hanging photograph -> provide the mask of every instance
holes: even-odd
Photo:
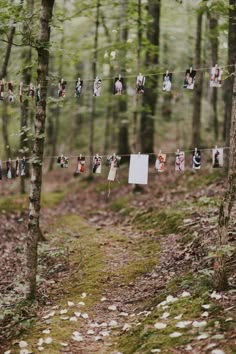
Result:
[[[196,75],[196,70],[192,70],[194,69],[191,67],[190,68],[186,70],[184,81],[183,88],[191,90],[195,89],[194,88],[195,81]]]
[[[8,100],[9,102],[13,102],[14,100],[13,85],[13,83],[12,82],[8,82]]]
[[[63,78],[59,80],[58,85],[58,97],[64,97],[66,96],[66,92],[67,80],[66,82]]]
[[[148,169],[149,155],[139,154],[132,154],[130,157],[129,173],[128,182],[130,184],[144,184],[144,185],[148,183]]]
[[[140,73],[139,74],[137,77],[136,82],[136,92],[139,94],[143,94],[144,92],[144,87],[146,78]]]
[[[211,68],[210,81],[210,87],[221,87],[222,85],[222,79],[223,69],[221,68],[216,64],[215,66]]]
[[[63,155],[58,156],[57,161],[58,166],[60,166],[62,168],[68,168],[69,160],[67,157],[62,154]]]
[[[101,96],[102,81],[97,76],[95,80],[94,79],[93,92],[93,96]]]
[[[20,101],[22,104],[23,98],[23,84],[21,81],[18,87],[18,93]]]
[[[32,83],[30,83],[29,87],[28,85],[27,96],[34,98],[35,96],[35,89]]]
[[[75,174],[79,174],[84,172],[85,170],[85,157],[83,156],[79,156],[77,159],[77,165],[76,169]]]
[[[223,148],[219,148],[215,147],[212,151],[212,167],[215,168],[223,167]]]
[[[0,100],[2,100],[3,102],[4,98],[4,83],[5,85],[4,79],[1,79],[0,82]]]
[[[185,167],[185,152],[178,149],[176,152],[175,157],[175,171],[184,171]]]
[[[155,164],[155,169],[156,167],[157,172],[163,172],[165,170],[166,164],[166,154],[161,153],[159,154],[158,154]]]
[[[2,161],[0,159],[0,180],[2,180]]]
[[[169,74],[168,69],[165,74],[163,76],[163,85],[162,89],[163,91],[167,91],[167,92],[171,91],[172,85],[172,73],[170,73]]]
[[[196,170],[196,169],[200,169],[201,167],[201,154],[200,149],[199,151],[196,147],[192,154],[192,168]]]
[[[7,178],[10,179],[12,178],[12,161],[10,157],[6,163],[6,166]]]
[[[26,176],[26,159],[24,155],[20,162],[20,173],[21,177]]]
[[[118,78],[117,76],[114,81],[114,95],[122,95],[122,94],[124,91],[124,80],[121,76],[120,74]]]
[[[79,78],[78,78],[75,83],[75,97],[80,97],[82,91],[83,81],[84,80],[82,80]]]
[[[102,161],[102,157],[97,154],[96,154],[93,159],[93,173],[99,174],[101,173]]]
[[[108,176],[108,181],[114,181],[116,177],[117,170],[119,167],[121,158],[120,156],[112,155],[110,156],[108,156],[107,160],[110,167],[109,173]]]

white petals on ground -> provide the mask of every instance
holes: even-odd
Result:
[[[71,316],[69,320],[73,322],[73,321],[76,322],[77,321],[77,317],[76,316],[72,316],[72,318]]]
[[[37,348],[38,350],[38,351],[42,352],[44,349],[45,348],[41,346]]]
[[[113,327],[117,327],[118,326],[118,322],[115,320],[111,320],[108,325],[108,326]]]
[[[192,326],[196,328],[198,328],[203,327],[207,325],[207,322],[205,321],[195,321],[197,320],[193,321]]]
[[[103,339],[102,338],[101,336],[95,336],[95,341],[99,341]]]
[[[27,349],[23,348],[25,349],[21,349],[19,353],[20,354],[28,354],[33,353]]]
[[[128,317],[129,314],[125,312],[121,312],[120,314],[119,312],[119,316]]]
[[[26,341],[20,341],[19,343],[19,347],[21,348],[25,348],[29,345],[28,344]]]
[[[181,294],[181,297],[188,297],[192,295],[188,292],[186,291],[185,291]]]
[[[202,308],[206,309],[206,310],[210,308],[212,306],[209,304],[204,304],[203,303]]]
[[[193,349],[193,347],[189,344],[184,348],[188,351],[192,351]]]
[[[110,334],[110,332],[108,330],[104,329],[103,331],[99,332],[99,336],[100,335],[104,337],[111,335]]]
[[[86,313],[82,313],[84,314],[81,314],[81,317],[84,319],[88,319],[89,317],[90,316]]]
[[[7,350],[9,351],[5,351],[4,354],[11,354],[11,350]]]
[[[191,324],[192,322],[193,321],[189,321],[185,320],[187,321],[181,321],[176,324],[176,327],[179,328],[185,328]]]
[[[112,311],[116,311],[117,309],[116,305],[110,305],[108,308],[108,310]]]
[[[41,347],[44,342],[43,338],[39,338],[37,345],[38,346],[40,347],[40,345]]]
[[[72,339],[79,342],[83,341],[83,337],[81,336],[80,332],[76,331],[74,333],[73,331]]]
[[[69,307],[75,306],[74,302],[70,301],[67,302],[67,303]]]
[[[176,338],[182,336],[182,333],[178,332],[174,332],[170,334],[169,337],[174,338]]]
[[[51,337],[47,337],[44,339],[44,343],[47,344],[51,344],[52,342],[53,341]]]
[[[178,320],[182,318],[183,314],[182,314],[175,316],[174,319]]]
[[[162,351],[159,349],[153,349],[152,348],[151,353],[160,353]]]
[[[90,329],[87,331],[88,336],[89,335],[91,335],[95,334],[94,330]]]
[[[68,311],[67,309],[63,309],[61,310],[60,310],[59,314],[60,312],[60,315],[66,314]]]
[[[223,350],[219,349],[215,349],[211,351],[211,354],[225,354],[225,352]]]
[[[166,299],[167,304],[168,303],[171,303],[177,301],[178,299],[178,298],[171,296],[173,295],[168,295]]]
[[[162,329],[166,328],[167,324],[159,322],[157,322],[154,326],[154,328],[158,329]]]
[[[209,296],[212,298],[213,298],[217,300],[222,298],[222,296],[221,295],[216,293],[216,291],[212,291],[214,292]]]
[[[85,306],[85,303],[82,301],[78,303],[78,306]]]
[[[131,327],[131,325],[126,323],[125,323],[122,329],[123,332],[128,331]]]
[[[98,328],[99,326],[99,324],[95,322],[96,323],[90,323],[90,327],[94,328]]]
[[[46,319],[53,317],[54,316],[56,312],[54,311],[52,311],[50,312],[41,318]]]
[[[50,329],[46,329],[41,332],[44,334],[48,334],[52,331]]]
[[[231,317],[227,318],[226,317],[225,322],[233,321],[233,318]]]
[[[207,345],[205,349],[208,350],[213,348],[217,346],[217,343],[211,343]]]
[[[81,313],[79,312],[74,312],[74,313],[76,317],[80,317],[81,315]]]
[[[213,336],[212,335],[212,339],[216,339],[219,340],[224,339],[224,335],[222,334],[217,334]]]
[[[81,295],[81,298],[86,298],[87,295],[84,291]]]
[[[103,302],[107,300],[107,298],[106,297],[102,297],[100,301]]]
[[[68,320],[70,318],[67,316],[61,316],[60,319],[63,320]]]
[[[206,311],[202,313],[201,317],[208,317],[209,315],[210,314]]]
[[[207,333],[203,333],[201,334],[196,338],[199,340],[207,339],[209,336],[209,334]]]
[[[60,345],[64,347],[67,347],[68,345],[69,344],[65,342],[61,342]]]
[[[168,312],[164,312],[162,316],[161,315],[161,319],[167,319],[170,315],[170,313]]]

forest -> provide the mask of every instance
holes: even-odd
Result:
[[[154,353],[177,354],[236,354],[236,68],[236,0],[0,0],[0,40],[2,53],[0,61],[0,349],[1,354],[59,353],[78,354],[149,354]]]

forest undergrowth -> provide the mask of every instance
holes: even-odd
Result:
[[[221,170],[190,172],[179,175],[168,172],[158,176],[151,171],[149,184],[138,191],[126,183],[126,168],[120,168],[120,183],[113,183],[108,197],[108,184],[99,177],[89,181],[85,178],[70,179],[63,171],[56,170],[45,177],[43,194],[42,227],[47,240],[39,245],[39,267],[37,300],[32,307],[23,300],[24,249],[27,215],[27,197],[22,197],[14,194],[1,198],[0,228],[1,232],[1,265],[0,269],[1,309],[0,322],[1,330],[0,353],[69,353],[73,354],[114,353],[198,353],[227,354],[236,353],[235,311],[236,289],[235,255],[236,227],[235,221],[236,209],[234,208],[229,232],[230,246],[228,260],[228,270],[230,274],[230,289],[223,293],[214,293],[211,281],[219,201],[224,192],[226,180]]]

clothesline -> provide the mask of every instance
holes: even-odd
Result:
[[[175,155],[177,151],[169,151],[161,150],[160,148],[159,152],[145,153],[137,152],[139,153],[121,154],[117,154],[121,157],[128,157],[134,154],[151,155],[165,154],[168,155]],[[71,159],[77,158],[80,157],[80,156],[88,159],[89,158],[93,158],[96,154],[92,155],[82,155],[84,154],[72,155],[60,154],[56,156],[43,156],[43,159],[58,159],[58,156],[64,155],[66,158]],[[225,150],[229,150],[231,148],[229,147],[220,147],[216,146],[212,148],[197,148],[198,150],[203,151],[212,151],[213,149],[220,148]],[[114,154],[107,154],[103,155],[97,154],[99,156],[102,158],[105,158],[109,156],[116,155],[116,154],[112,153]],[[195,150],[193,149],[187,150],[183,150],[179,149],[179,151],[186,153],[191,153]],[[29,156],[31,157],[26,157],[26,160],[30,160],[34,158],[34,156]],[[1,163],[5,163],[9,160],[0,160]],[[11,159],[12,162],[16,161],[17,159],[16,157],[15,159]]]

